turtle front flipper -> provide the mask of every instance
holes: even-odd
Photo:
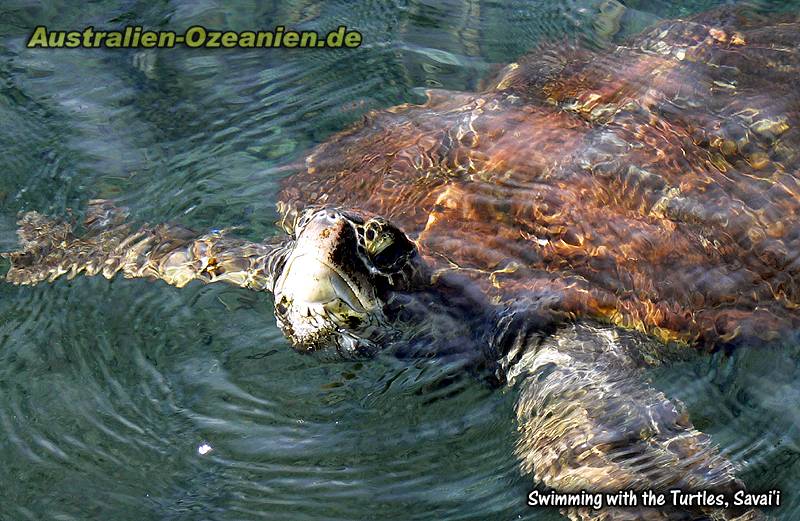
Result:
[[[621,491],[634,491],[639,504],[629,507],[570,507],[565,513],[572,519],[758,519],[763,517],[757,510],[733,510],[732,494],[745,487],[736,477],[734,465],[720,454],[709,438],[694,427],[682,407],[648,384],[642,373],[651,340],[637,334],[589,324],[570,325],[543,339],[515,325],[507,328],[504,353],[509,383],[518,385],[520,392],[516,408],[519,434],[516,450],[523,472],[534,475],[536,480],[559,493],[615,493]],[[671,490],[690,492],[704,491],[725,496],[732,508],[688,508],[671,506]],[[640,494],[648,490],[667,494],[665,507],[644,508]]]
[[[127,278],[146,278],[163,280],[180,288],[195,279],[208,283],[221,281],[256,290],[272,290],[273,275],[283,257],[281,244],[260,244],[228,236],[221,232],[198,234],[181,226],[165,224],[132,228],[127,222],[127,213],[105,200],[92,201],[86,215],[83,233],[78,234],[71,223],[48,218],[36,212],[28,212],[20,219],[18,233],[22,247],[19,251],[1,254],[12,262],[6,277],[7,282],[20,285],[32,285],[42,282],[51,282],[63,275],[72,278],[81,273],[90,276],[101,274],[109,279],[120,272]]]

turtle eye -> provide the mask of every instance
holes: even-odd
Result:
[[[401,245],[394,243],[385,246],[383,249],[372,256],[373,261],[378,268],[385,270],[396,269],[403,261],[407,252]]]
[[[367,229],[365,232],[365,247],[370,256],[374,257],[379,255],[384,252],[387,248],[391,247],[394,241],[393,237],[387,233],[378,233],[371,229]]]
[[[413,248],[412,243],[400,232],[381,220],[372,220],[365,224],[364,237],[365,249],[375,266],[381,270],[394,270],[406,259],[407,255]]]

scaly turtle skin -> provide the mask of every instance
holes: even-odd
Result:
[[[667,361],[683,344],[714,349],[744,341],[771,340],[800,325],[800,206],[799,111],[800,25],[796,20],[739,19],[735,11],[718,11],[687,21],[667,22],[611,52],[545,49],[505,69],[490,89],[480,94],[431,92],[425,106],[405,105],[369,115],[363,124],[333,137],[308,156],[305,170],[285,180],[279,203],[288,237],[258,244],[217,233],[201,235],[173,225],[130,227],[124,212],[101,200],[90,207],[84,235],[76,236],[71,226],[30,212],[20,222],[21,251],[12,253],[8,281],[24,285],[76,274],[157,278],[180,287],[193,280],[228,283],[274,294],[276,321],[296,350],[333,357],[369,357],[381,350],[403,357],[434,355],[462,360],[465,369],[493,385],[510,385],[517,389],[518,453],[522,470],[546,486],[561,491],[665,490],[675,488],[729,493],[742,487],[733,467],[693,425],[683,409],[647,383],[642,371],[652,361]],[[755,519],[759,512],[714,509],[600,510],[569,508],[564,512],[574,519],[689,519],[707,515],[717,519]]]

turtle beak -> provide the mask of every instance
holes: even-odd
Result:
[[[341,274],[327,263],[309,254],[301,254],[290,257],[276,286],[276,293],[285,296],[291,295],[291,300],[296,303],[302,303],[309,306],[318,305],[324,305],[339,300],[355,311],[361,313],[367,310],[353,290]]]

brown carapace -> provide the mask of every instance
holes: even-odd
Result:
[[[593,316],[661,338],[710,348],[746,340],[773,340],[800,323],[800,26],[797,17],[763,19],[757,12],[723,9],[682,21],[667,21],[611,51],[544,47],[504,69],[488,90],[478,94],[430,91],[424,105],[403,105],[367,115],[359,125],[328,140],[308,157],[305,170],[286,179],[278,206],[284,211],[316,204],[360,208],[388,217],[418,242],[421,250],[440,270],[459,270],[475,279],[493,299],[506,301],[522,294],[546,296],[554,312],[568,316]]]
[[[91,205],[83,236],[70,225],[29,212],[20,222],[21,250],[3,255],[13,262],[7,281],[30,285],[80,273],[156,278],[180,287],[194,280],[229,283],[274,294],[277,323],[296,348],[307,353],[332,348],[346,354],[401,338],[462,355],[471,351],[518,391],[516,451],[523,471],[554,491],[709,490],[725,493],[741,489],[735,466],[691,422],[686,410],[648,383],[643,368],[676,352],[687,353],[675,343],[712,348],[777,340],[800,324],[800,18],[762,19],[757,12],[723,9],[684,21],[668,21],[614,49],[543,48],[504,70],[482,94],[431,92],[425,105],[404,105],[368,115],[360,125],[332,137],[309,155],[305,169],[285,179],[278,203],[291,236],[254,243],[219,232],[200,235],[175,225],[132,227],[123,211],[101,201]],[[662,509],[568,508],[570,519],[761,519],[762,513],[752,509],[666,507]]]

